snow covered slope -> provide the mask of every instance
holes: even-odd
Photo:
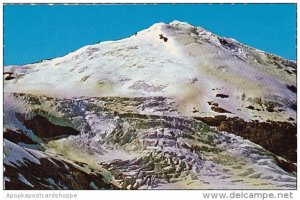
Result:
[[[245,119],[272,120],[285,121],[289,118],[296,118],[295,111],[291,107],[296,101],[296,94],[286,87],[296,87],[296,63],[286,60],[246,46],[232,39],[219,37],[201,28],[197,28],[185,23],[175,21],[169,24],[159,23],[130,37],[119,41],[105,42],[84,47],[63,57],[57,58],[23,66],[11,66],[5,67],[5,72],[13,72],[16,78],[5,82],[5,92],[24,92],[34,94],[41,94],[67,97],[84,96],[165,96],[174,98],[178,104],[178,109],[186,115],[202,115],[215,114],[206,102],[212,101],[218,103],[220,107],[232,113]],[[281,113],[267,111],[268,106],[271,102]],[[220,98],[215,96],[219,94],[226,94],[229,98]],[[169,39],[165,42],[159,37],[160,33]],[[250,105],[254,106],[253,111],[245,107]],[[200,112],[193,114],[193,109]]]
[[[174,21],[168,24],[158,23],[128,38],[116,41],[109,41],[87,46],[65,56],[22,66],[5,66],[4,71],[4,137],[17,148],[14,152],[20,156],[28,155],[19,148],[25,147],[49,155],[60,155],[70,163],[79,162],[103,171],[107,170],[116,179],[116,183],[105,182],[105,187],[130,189],[159,188],[295,188],[296,158],[296,76],[297,68],[296,63],[247,46],[233,39],[220,37],[200,27],[195,27],[184,22]],[[7,151],[7,162],[12,162],[11,154]],[[17,179],[24,180],[22,175]],[[85,185],[81,188],[91,188]],[[205,124],[217,127],[212,128]]]

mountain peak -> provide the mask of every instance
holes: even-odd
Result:
[[[169,23],[166,23],[162,22],[156,23],[151,26],[147,29],[145,30],[160,31],[170,32],[178,30],[196,29],[194,30],[198,29],[203,31],[204,29],[200,27],[196,27],[186,22],[183,22],[176,20],[173,21]]]
[[[217,114],[202,102],[214,101],[234,115],[246,119],[265,120],[269,119],[283,121],[291,117],[295,119],[295,112],[289,112],[280,116],[276,112],[270,113],[266,118],[264,113],[254,112],[249,113],[245,107],[249,106],[246,101],[240,101],[242,93],[248,94],[250,100],[256,98],[278,103],[283,100],[290,103],[289,107],[297,100],[293,91],[287,90],[287,86],[295,85],[296,77],[295,63],[271,55],[242,44],[232,39],[220,37],[199,27],[195,27],[190,24],[176,20],[167,24],[162,22],[154,24],[150,27],[128,38],[116,41],[110,41],[84,47],[63,57],[28,65],[24,67],[6,67],[4,70],[13,74],[6,74],[5,90],[11,92],[22,90],[31,93],[51,94],[61,96],[153,96],[157,95],[171,97],[177,102],[181,112],[187,115],[196,115],[192,112],[193,108],[202,111],[197,115]],[[231,102],[223,101],[215,97],[217,92],[231,96]]]
[[[174,20],[168,24],[171,24],[169,25],[175,26],[190,27],[194,27],[194,26],[187,22],[177,21],[179,20]]]

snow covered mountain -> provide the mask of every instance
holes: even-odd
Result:
[[[5,66],[4,71],[4,131],[5,145],[4,149],[5,183],[7,189],[98,189],[102,188],[145,189],[158,188],[222,189],[226,188],[251,189],[296,189],[296,133],[296,112],[297,108],[296,95],[296,79],[297,67],[296,63],[247,46],[233,39],[220,37],[200,27],[195,27],[187,23],[174,21],[168,24],[158,23],[127,38],[116,41],[109,41],[87,46],[65,56],[22,66]],[[45,171],[45,167],[58,172],[59,175]],[[30,168],[37,169],[38,173],[32,172]]]

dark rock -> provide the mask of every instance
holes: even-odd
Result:
[[[217,115],[219,116],[211,117],[194,117],[194,119],[201,121],[211,126],[218,126],[222,123],[221,122],[226,120],[228,118],[224,115]]]
[[[291,108],[295,111],[297,111],[297,103],[296,105],[295,103],[291,105]]]
[[[225,131],[240,136],[253,142],[260,145],[271,152],[288,160],[293,162],[297,162],[297,151],[296,153],[297,145],[297,129],[296,124],[291,123],[287,122],[279,122],[271,121],[265,122],[253,121],[247,122],[242,119],[237,117],[231,118],[226,118],[226,116],[218,116],[214,117],[193,117],[209,125],[217,127],[219,131]]]
[[[71,127],[56,125],[52,123],[46,118],[42,116],[38,115],[35,116],[30,119],[26,119],[23,115],[17,113],[16,116],[19,120],[23,122],[23,123],[27,128],[32,130],[35,134],[41,138],[52,138],[60,136],[71,135],[78,135],[80,132]]]
[[[282,159],[278,159],[278,157],[274,156],[274,159],[277,165],[281,168],[287,172],[296,174],[297,172],[297,166],[294,164],[290,162],[286,161]]]
[[[164,42],[167,42],[168,40],[168,38],[163,36],[162,34],[159,34],[159,38],[164,40]]]
[[[30,137],[25,134],[21,132],[21,133],[13,131],[9,129],[6,129],[3,133],[4,138],[11,141],[15,143],[17,143],[21,142],[27,144],[37,144],[37,143],[33,141]]]
[[[272,108],[267,108],[265,109],[269,112],[274,112],[276,111]]]
[[[287,88],[294,93],[297,93],[297,87],[293,85],[287,85]]]
[[[218,107],[218,103],[211,101],[206,103],[208,103],[208,105],[212,105],[213,106]]]
[[[256,109],[252,106],[250,105],[245,108],[247,108],[252,110]]]
[[[7,76],[6,78],[5,76],[5,80],[12,80],[16,78],[12,76]]]
[[[220,43],[223,45],[229,45],[229,44],[226,40],[222,38],[218,38]]]
[[[230,95],[222,94],[217,94],[216,97],[224,98],[228,98],[229,96]]]
[[[211,109],[212,110],[215,112],[222,113],[231,113],[231,112],[219,107],[212,106]]]
[[[5,190],[34,190],[65,189],[75,189],[88,190],[95,189],[89,184],[92,182],[100,189],[118,189],[118,187],[110,183],[104,182],[103,179],[104,177],[98,173],[92,173],[90,174],[83,171],[73,165],[69,163],[52,158],[42,158],[38,161],[40,161],[41,165],[26,160],[26,165],[14,166],[4,164],[5,169],[4,176],[9,178],[10,181],[5,182]],[[30,186],[19,180],[19,176],[18,173],[22,175],[33,187]]]

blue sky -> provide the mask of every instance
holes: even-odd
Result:
[[[32,63],[43,59],[47,59],[62,56],[83,46],[107,40],[115,40],[127,37],[140,30],[147,28],[153,24],[159,22],[169,22],[174,20],[185,21],[195,25],[200,26],[221,36],[225,36],[234,38],[241,42],[254,47],[271,53],[276,54],[288,59],[296,60],[296,4],[161,4],[153,5],[155,4],[99,5],[55,5],[51,6],[46,5],[4,5],[4,65]]]

